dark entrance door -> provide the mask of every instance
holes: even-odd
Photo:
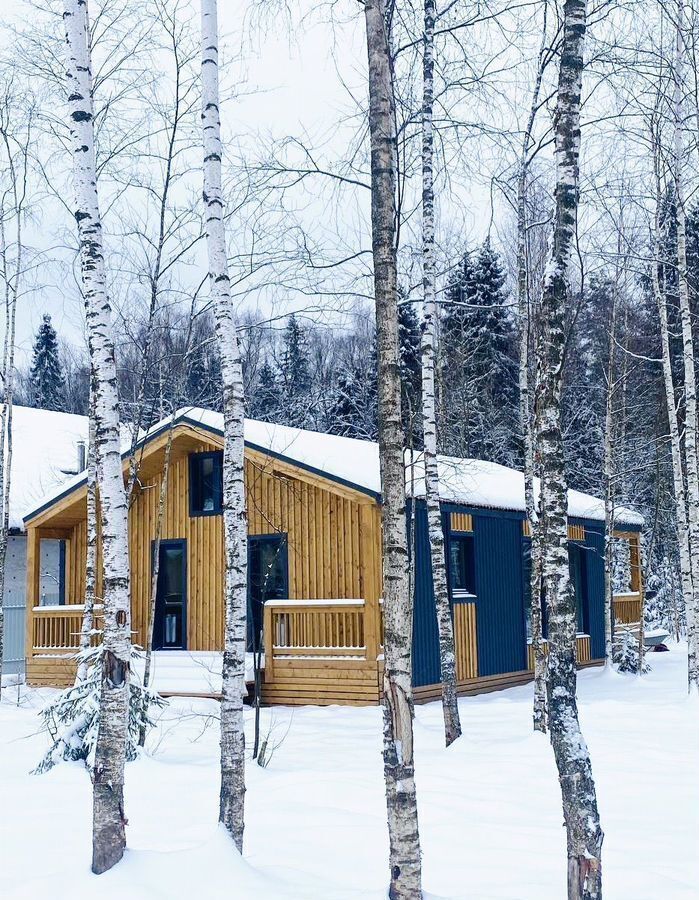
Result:
[[[252,536],[248,537],[248,649],[253,652],[261,648],[260,638],[263,620],[263,606],[268,599],[284,599],[288,597],[288,577],[287,534],[275,534],[274,535]]]
[[[159,555],[159,564],[153,639],[153,648],[157,650],[170,649],[186,649],[186,540],[168,540],[160,542]]]

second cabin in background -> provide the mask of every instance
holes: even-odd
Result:
[[[381,511],[378,449],[375,443],[247,420],[245,433],[248,530],[249,649],[264,647],[263,701],[269,704],[372,704],[381,701]],[[187,408],[151,428],[138,445],[139,479],[129,518],[133,642],[145,643],[158,500],[166,444],[172,427],[172,451],[162,538],[154,634],[154,650],[188,655],[194,665],[199,654],[223,649],[222,416],[211,411]],[[440,457],[440,478],[450,598],[453,606],[459,691],[470,694],[529,680],[533,664],[529,640],[529,546],[522,473],[489,462]],[[72,682],[83,601],[86,545],[86,478],[83,472],[46,498],[27,516],[27,682],[57,685]],[[601,662],[604,654],[604,509],[600,499],[569,491],[570,566],[578,610],[578,664]],[[406,485],[416,498],[407,505],[415,569],[413,681],[417,700],[439,696],[440,666],[420,454],[406,457]],[[615,599],[615,619],[637,623],[641,608],[639,546],[642,518],[629,509],[616,509],[619,534],[628,547],[628,585]],[[40,590],[41,540],[61,540],[65,569],[59,605],[42,606]]]

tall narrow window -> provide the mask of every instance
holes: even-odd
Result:
[[[214,515],[222,513],[223,488],[222,469],[222,451],[191,454],[189,458],[189,467],[190,483],[189,487],[190,515],[194,516],[205,515]]]
[[[476,590],[475,577],[474,540],[472,535],[451,536],[449,543],[449,570],[450,586],[453,594],[461,596],[468,595],[475,596]]]
[[[569,567],[571,583],[571,587],[574,592],[576,605],[576,623],[578,633],[589,633],[588,626],[587,593],[584,560],[584,548],[574,543],[569,543]]]
[[[287,534],[274,534],[258,536],[250,535],[248,541],[248,592],[249,604],[248,627],[248,650],[255,650],[259,649],[263,620],[263,609],[265,601],[273,599],[286,599],[288,595],[288,577]]]
[[[65,550],[66,544],[65,540],[40,538],[40,605],[45,606],[63,605],[66,601],[65,590]]]

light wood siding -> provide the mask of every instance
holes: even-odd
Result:
[[[464,513],[452,512],[450,516],[450,527],[451,531],[462,532],[473,532],[473,520],[471,514]]]
[[[576,639],[576,659],[578,664],[581,665],[592,662],[590,638],[588,635],[578,635]],[[528,644],[528,667],[529,671],[533,672],[535,667],[535,658],[533,644]],[[548,652],[547,642],[544,642],[544,651]]]
[[[476,626],[476,603],[455,603],[453,608],[454,614],[454,630],[456,661],[456,675],[458,681],[476,678],[478,673],[477,633]]]
[[[317,478],[313,484],[288,474],[288,468],[259,453],[252,452],[246,457],[245,470],[249,535],[288,534],[289,599],[363,599],[367,601],[367,642],[371,647],[376,633],[376,609],[380,592],[380,510],[370,497],[353,499],[347,489],[335,494],[330,483]],[[213,650],[222,648],[224,623],[223,616],[224,569],[222,516],[189,516],[189,453],[219,450],[221,444],[201,442],[194,445],[190,439],[173,443],[162,539],[184,539],[187,543],[187,594],[188,650]],[[162,474],[159,463],[144,467],[140,486],[136,490],[129,517],[133,641],[145,645],[150,592],[152,544],[154,540]],[[70,529],[67,550],[68,602],[79,603],[84,601],[84,573],[86,554],[86,525],[84,518]]]
[[[568,524],[568,539],[576,541],[584,541],[586,536],[585,533],[585,527],[582,525],[577,525]],[[523,520],[522,525],[522,532],[524,537],[531,537],[531,526],[529,520]]]

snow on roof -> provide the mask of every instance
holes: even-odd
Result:
[[[88,418],[84,416],[19,406],[14,405],[12,411],[12,455],[9,512],[10,529],[22,528],[22,518],[38,504],[47,493],[52,493],[78,471],[78,441],[88,441]]]
[[[245,419],[245,440],[247,445],[267,452],[347,485],[377,496],[381,490],[378,444],[374,442],[317,432],[254,420]],[[445,501],[471,506],[525,512],[523,472],[487,461],[439,456],[440,496]],[[570,517],[604,521],[604,505],[601,499],[570,489],[568,513]],[[222,413],[187,406],[174,414],[175,422],[188,423],[222,434],[224,429]],[[406,451],[406,487],[417,497],[424,496],[424,467],[421,453],[414,453],[412,468]],[[56,488],[29,512],[34,512],[85,480],[83,473]],[[631,509],[616,507],[616,523],[637,526],[643,525],[643,518]],[[167,417],[142,434],[141,441],[146,441],[169,426],[173,417]],[[131,443],[127,440],[122,443],[122,453],[128,453]]]
[[[438,466],[440,489],[440,498],[444,501],[458,503],[469,506],[518,511],[525,512],[524,474],[520,471],[489,461],[438,456]],[[591,495],[569,488],[568,495],[568,517],[604,521],[604,501]],[[421,453],[414,453],[412,475],[408,459],[406,479],[410,493],[411,477],[414,481],[414,496],[424,496],[424,460]],[[616,524],[640,526],[644,523],[643,517],[629,508],[618,506],[615,511]],[[539,491],[539,481],[535,478],[535,492]]]

